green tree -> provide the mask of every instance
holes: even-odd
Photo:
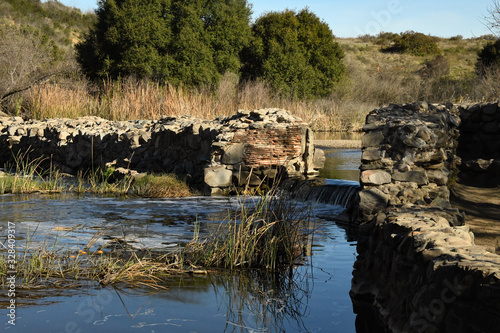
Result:
[[[478,75],[484,76],[493,71],[500,69],[500,40],[496,40],[495,42],[490,42],[485,45],[478,53],[478,59],[476,65],[476,71]]]
[[[339,45],[335,40],[332,32],[326,23],[322,22],[316,15],[306,8],[297,13],[291,10],[286,10],[282,12],[270,12],[258,18],[252,28],[253,38],[250,45],[242,53],[242,59],[244,63],[242,70],[242,79],[247,80],[261,79],[269,82],[274,89],[286,95],[301,98],[310,98],[330,95],[336,82],[340,80],[345,72],[345,68],[342,62],[344,55]]]
[[[77,45],[78,60],[84,72],[92,78],[129,76],[146,77],[191,86],[208,85],[216,83],[221,75],[227,71],[238,72],[240,65],[238,55],[241,49],[247,44],[250,37],[249,21],[251,12],[246,0],[101,0],[97,10],[97,23],[86,36],[85,41]]]
[[[412,31],[407,31],[394,38],[394,44],[389,47],[383,50],[389,52],[402,53],[406,53],[417,56],[436,55],[441,52],[434,38],[430,36],[420,33]]]

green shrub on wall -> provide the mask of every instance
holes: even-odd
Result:
[[[270,12],[258,18],[252,28],[253,34],[253,39],[250,44],[242,53],[242,80],[254,80],[259,79],[269,82],[274,89],[287,96],[302,98],[309,98],[327,96],[331,93],[334,86],[342,77],[346,71],[342,61],[344,54],[339,45],[335,40],[332,32],[326,23],[323,22],[313,13],[305,9],[297,13],[291,10],[286,10],[282,12]]]

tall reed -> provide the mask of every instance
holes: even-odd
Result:
[[[303,225],[307,223],[311,215],[310,209],[299,208],[295,202],[275,195],[275,190],[271,190],[261,197],[242,197],[239,209],[229,213],[226,221],[220,225],[218,230],[202,241],[196,235],[192,242],[187,244],[183,252],[184,260],[193,264],[205,267],[218,267],[232,270],[238,268],[263,268],[273,271],[285,267],[291,267],[298,259],[304,255],[305,251]]]
[[[169,84],[162,85],[158,83],[144,80],[126,79],[115,81],[108,81],[97,87],[83,81],[73,85],[53,84],[39,85],[30,90],[28,98],[31,115],[37,119],[62,117],[73,118],[84,116],[96,116],[111,120],[158,119],[164,116],[172,116],[189,115],[204,119],[213,119],[220,116],[228,116],[234,114],[239,109],[281,108],[287,110],[309,124],[314,130],[355,130],[360,128],[359,117],[372,109],[355,108],[349,107],[343,110],[344,103],[333,98],[314,100],[298,100],[286,98],[274,93],[268,85],[262,82],[250,82],[240,85],[232,75],[225,75],[215,91],[207,89],[188,89],[181,86],[175,87]]]

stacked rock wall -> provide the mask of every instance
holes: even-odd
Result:
[[[430,105],[420,102],[406,105],[394,105],[372,111],[367,117],[363,142],[361,189],[359,197],[359,236],[357,248],[358,254],[354,267],[351,294],[355,312],[362,313],[365,308],[375,309],[387,327],[393,332],[495,332],[500,326],[500,256],[487,252],[484,248],[474,245],[474,237],[465,224],[463,214],[450,206],[447,185],[450,174],[455,168],[459,122],[458,109],[452,105]]]
[[[450,173],[454,169],[455,159],[455,152],[458,136],[459,117],[451,112],[445,105],[429,105],[424,102],[404,105],[392,105],[373,111],[367,116],[364,128],[365,134],[362,138],[362,159],[360,181],[362,188],[360,193],[359,220],[363,222],[372,220],[379,212],[384,211],[387,206],[408,203],[439,206],[449,206],[449,191],[447,185]]]
[[[500,185],[500,108],[498,103],[484,103],[467,106],[459,106],[461,120],[459,145],[457,153],[462,160],[460,167],[460,178],[464,183],[475,184],[494,187]]]
[[[71,174],[97,166],[146,172],[159,172],[174,173],[187,178],[191,183],[204,188],[207,194],[225,194],[236,186],[258,186],[264,181],[272,181],[278,174],[283,177],[303,177],[316,176],[325,160],[321,150],[315,151],[312,132],[304,122],[283,110],[275,109],[265,109],[250,111],[240,111],[234,116],[208,121],[185,116],[174,118],[165,117],[159,120],[109,121],[95,117],[87,117],[76,119],[52,119],[23,121],[20,117],[0,118],[0,166],[15,165],[15,156],[28,156],[32,160],[43,156],[45,164],[55,166],[63,172]]]

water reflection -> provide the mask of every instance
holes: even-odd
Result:
[[[334,179],[342,179],[346,180],[359,181],[359,167],[361,159],[361,149],[345,149],[323,148],[326,158],[325,166],[320,172],[320,177]]]
[[[304,266],[298,266],[291,272],[282,272],[275,274],[257,271],[241,271],[234,274],[215,273],[202,276],[172,277],[166,284],[169,290],[153,293],[149,290],[103,288],[93,285],[66,290],[66,294],[56,293],[51,290],[28,290],[19,295],[19,315],[15,328],[4,323],[4,327],[12,332],[25,332],[36,328],[40,332],[107,332],[111,331],[130,332],[271,332],[354,332],[355,317],[349,295],[352,267],[355,257],[355,242],[347,241],[346,233],[333,222],[316,218],[316,231],[312,240],[312,255]],[[96,219],[95,224],[106,220],[99,211],[115,207],[115,215],[105,215],[123,219],[123,212],[129,212],[137,218],[142,216],[138,211],[158,213],[155,201],[144,200],[143,207],[137,203],[118,200],[114,203],[104,200],[87,207],[88,222]],[[314,208],[318,215],[332,216],[341,211],[340,207],[319,204]],[[34,207],[45,202],[47,223],[52,223],[57,213],[50,215],[55,204],[65,209],[62,203],[40,200]],[[18,215],[20,225],[30,214],[28,209],[22,213],[10,214],[1,218],[9,220]],[[76,207],[73,212],[79,214],[78,203],[71,201],[71,205]],[[23,301],[36,294],[37,300],[29,302]],[[208,211],[213,212],[217,210],[203,202]],[[172,225],[168,225],[163,232],[167,235]],[[173,218],[174,224],[184,222]],[[8,200],[2,203],[2,214],[5,203],[12,202]],[[73,219],[70,215],[65,217],[65,221]],[[0,301],[7,301],[4,294]],[[190,227],[189,223],[183,227]]]
[[[306,265],[276,275],[257,271],[232,274],[209,274],[205,276],[192,276],[172,277],[167,283],[168,290],[151,293],[151,290],[104,288],[92,284],[62,291],[46,289],[22,291],[18,296],[19,306],[16,326],[8,325],[5,320],[2,327],[11,332],[35,331],[40,332],[205,332],[355,332],[355,317],[349,295],[353,265],[356,255],[354,234],[339,227],[333,220],[343,209],[338,206],[319,204],[315,206],[316,228],[312,245],[312,254]],[[115,226],[109,237],[129,237],[137,239],[136,246],[163,248],[191,240],[195,222],[199,222],[206,232],[231,208],[237,205],[237,198],[212,198],[164,199],[159,200],[102,198],[88,196],[81,198],[69,195],[49,196],[45,195],[13,196],[0,196],[0,234],[5,235],[7,222],[15,222],[20,247],[28,231],[38,228],[34,241],[50,244],[54,242],[75,249],[81,249],[100,227]],[[359,150],[326,149],[327,165],[324,171],[328,178],[358,180]],[[77,228],[68,231],[55,231],[55,227]],[[0,295],[0,303],[7,304],[6,295]],[[7,313],[4,306],[0,314]],[[335,163],[330,160],[339,157]]]

